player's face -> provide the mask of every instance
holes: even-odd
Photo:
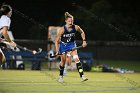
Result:
[[[67,18],[65,22],[66,22],[66,26],[67,24],[70,28],[73,24],[73,18]]]
[[[8,12],[7,16],[10,17],[12,16],[12,10],[9,12]]]

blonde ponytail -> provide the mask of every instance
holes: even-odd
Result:
[[[73,18],[73,17],[70,13],[66,12],[65,13],[65,20],[68,18]]]

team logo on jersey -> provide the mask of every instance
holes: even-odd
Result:
[[[67,34],[64,34],[63,37],[71,37],[75,36],[75,33],[71,33]]]

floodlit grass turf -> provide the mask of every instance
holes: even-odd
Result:
[[[0,70],[0,93],[140,93],[140,74],[138,73],[129,74],[111,73],[101,73],[89,72],[85,72],[85,74],[88,78],[89,80],[86,82],[80,82],[80,78],[79,77],[78,72],[74,71],[75,72],[68,72],[68,75],[64,77],[64,79],[65,83],[62,84],[57,82],[58,76],[58,71],[50,71],[46,70],[42,71],[35,71],[25,70],[21,71],[17,70]]]

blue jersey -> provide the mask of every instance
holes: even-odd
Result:
[[[61,41],[65,43],[68,43],[76,41],[75,40],[75,34],[76,30],[75,29],[75,25],[72,25],[72,27],[71,31],[68,31],[65,25],[64,26],[64,32],[61,37]]]
[[[62,53],[63,53],[74,48],[75,46],[76,48],[75,38],[75,34],[76,30],[75,29],[75,25],[72,25],[72,27],[71,31],[68,31],[65,25],[64,28],[64,32],[61,37],[61,40],[59,46],[59,52]]]

